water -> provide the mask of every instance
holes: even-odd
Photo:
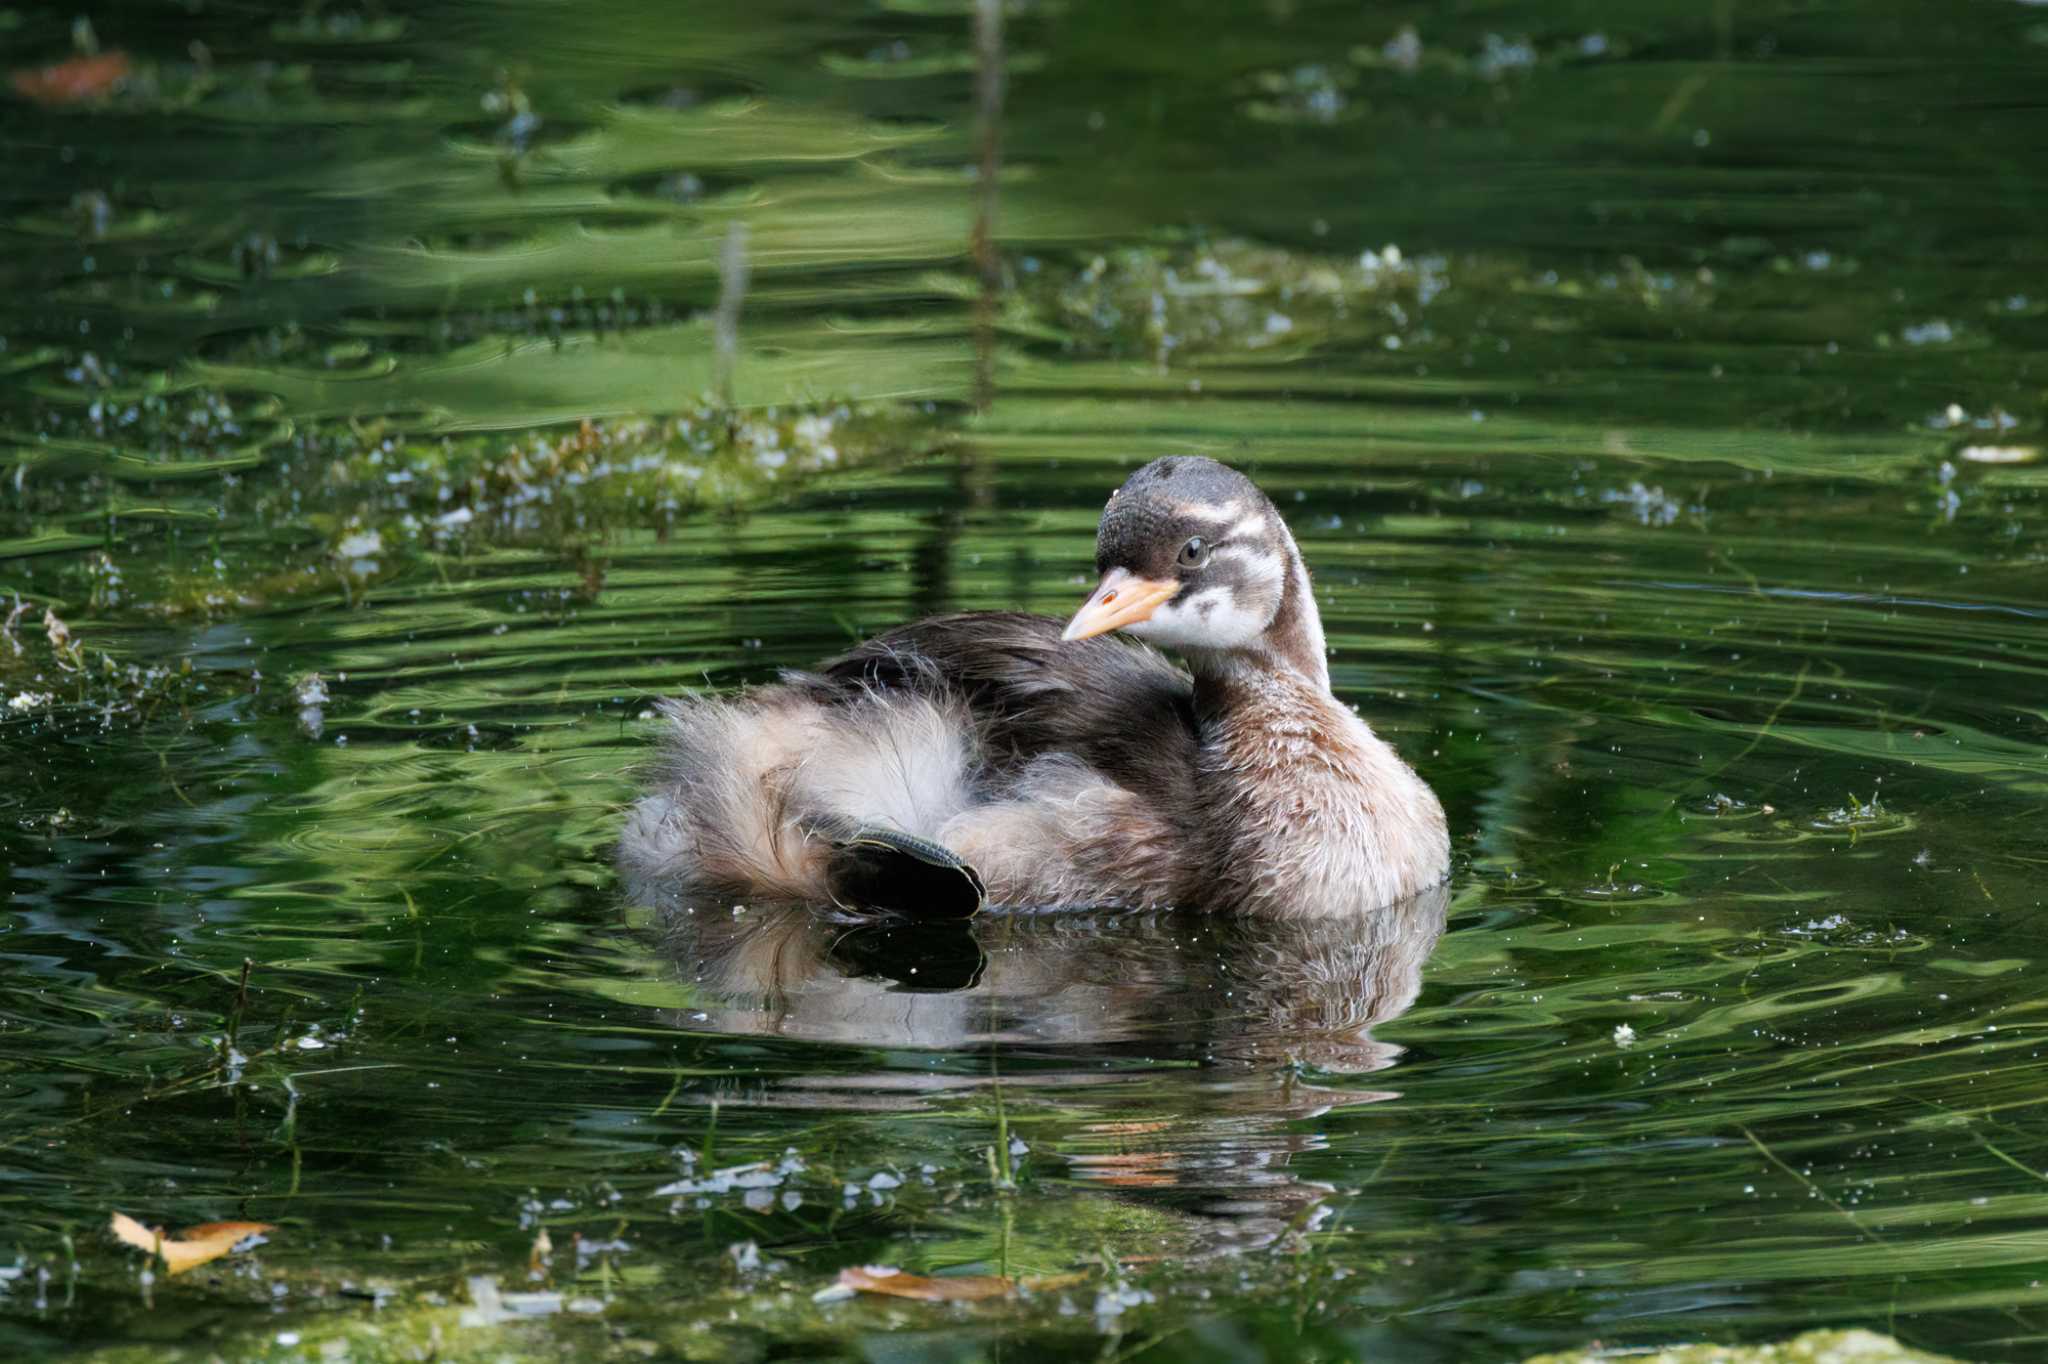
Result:
[[[1020,7],[1010,17],[995,408],[973,415],[971,51],[965,14],[947,5],[568,8],[506,1],[285,14],[92,12],[92,33],[132,74],[103,100],[1,111],[0,589],[26,604],[0,642],[0,847],[9,898],[0,932],[0,1344],[17,1355],[397,1358],[415,1345],[543,1357],[1337,1355],[1506,1360],[1594,1343],[1777,1339],[1814,1326],[1864,1326],[1969,1359],[2031,1359],[2048,1331],[2036,961],[2048,747],[2044,681],[2044,12],[2021,3],[1826,12],[1788,5]],[[757,912],[675,926],[621,899],[608,854],[655,694],[761,680],[920,611],[1075,605],[1101,498],[1139,460],[1189,450],[1246,463],[1287,513],[1318,578],[1336,683],[1444,795],[1459,856],[1446,897],[1362,924],[1306,927],[1100,916],[846,934]],[[231,1218],[278,1224],[256,1250],[167,1281],[102,1232],[114,1210],[172,1228]],[[857,1264],[1043,1280],[1027,1298],[960,1307],[812,1297]],[[728,225],[746,226],[752,266],[727,420],[710,316]],[[70,15],[0,11],[10,66],[66,57]]]

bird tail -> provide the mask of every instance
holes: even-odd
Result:
[[[665,905],[834,901],[842,872],[834,840],[850,828],[882,830],[926,840],[972,802],[977,753],[973,724],[963,707],[921,694],[864,690],[821,695],[802,684],[783,684],[730,699],[681,698],[662,702],[666,734],[649,793],[633,807],[622,834],[617,857],[635,899]]]

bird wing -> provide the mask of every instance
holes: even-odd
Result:
[[[898,627],[789,680],[827,691],[856,687],[943,692],[964,698],[982,732],[985,752],[1020,764],[1050,753],[1075,757],[1140,795],[1179,811],[1191,808],[1199,744],[1191,680],[1148,647],[1108,637],[1063,643],[1061,621],[1025,613],[991,612],[936,616]]]

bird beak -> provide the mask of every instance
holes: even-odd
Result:
[[[1081,640],[1144,621],[1179,591],[1178,581],[1145,579],[1120,568],[1113,568],[1105,575],[1095,591],[1069,622],[1061,636],[1064,641]]]

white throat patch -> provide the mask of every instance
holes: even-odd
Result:
[[[1218,585],[1180,596],[1156,609],[1149,619],[1126,627],[1128,633],[1152,643],[1177,648],[1233,649],[1248,645],[1264,631],[1270,614],[1248,608],[1230,588]]]
[[[1240,571],[1229,575],[1231,580],[1186,589],[1153,612],[1149,620],[1126,627],[1129,634],[1156,644],[1183,649],[1239,649],[1252,643],[1266,630],[1281,600],[1288,565],[1281,558],[1251,546],[1226,545],[1215,551],[1215,561],[1241,567]]]

